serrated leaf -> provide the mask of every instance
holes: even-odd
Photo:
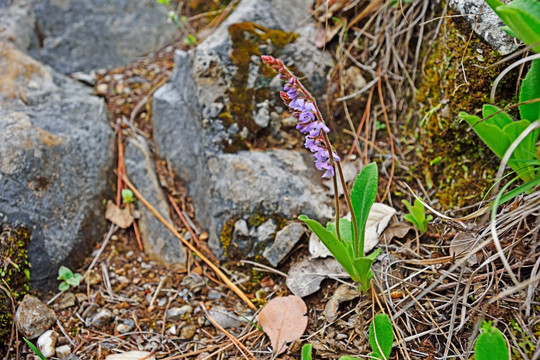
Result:
[[[492,326],[490,322],[485,322],[482,326],[482,334],[477,339],[474,349],[475,353],[474,356],[475,360],[509,360],[508,348],[505,340],[501,332],[496,328]]]
[[[540,100],[540,59],[536,59],[532,61],[531,66],[524,79],[521,85],[520,90],[519,102],[521,103],[533,100]],[[529,120],[532,122],[540,118],[540,101],[532,103],[519,105],[519,108],[521,119]]]
[[[371,208],[376,198],[378,183],[378,171],[375,163],[370,163],[362,169],[362,170],[355,180],[351,192],[351,199],[353,210],[355,215],[358,232],[358,241],[355,245],[355,252],[356,256],[362,256],[364,243],[366,222]]]
[[[309,219],[306,215],[302,215],[297,218],[305,223],[319,238],[329,250],[332,254],[349,274],[354,281],[358,281],[358,275],[357,275],[348,252],[346,246],[335,237],[331,232],[324,228],[321,224],[314,220]]]
[[[389,358],[392,348],[394,337],[392,329],[392,324],[390,318],[385,314],[378,314],[373,320],[370,325],[369,332],[369,341],[371,346],[373,350],[372,357],[385,360]]]

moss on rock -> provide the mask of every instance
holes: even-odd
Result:
[[[286,45],[297,40],[298,34],[275,29],[269,29],[252,22],[235,23],[228,28],[232,44],[231,62],[236,66],[237,70],[233,78],[232,85],[228,90],[226,94],[229,99],[225,109],[219,116],[226,126],[230,126],[234,121],[240,129],[247,128],[247,136],[242,132],[232,136],[232,142],[224,143],[225,151],[230,153],[251,148],[257,147],[256,140],[265,138],[267,129],[262,129],[254,122],[253,115],[256,110],[255,105],[263,102],[274,97],[269,88],[270,82],[275,75],[274,71],[260,63],[261,47],[265,47],[269,53],[277,52]],[[254,75],[254,66],[259,66],[256,70],[256,78],[250,80],[250,76]],[[255,56],[257,61],[252,61]]]
[[[493,182],[498,165],[498,161],[496,157],[469,127],[466,123],[458,121],[458,112],[478,113],[484,104],[489,102],[489,94],[494,80],[505,65],[490,66],[502,59],[501,55],[482,42],[462,20],[444,19],[438,38],[426,52],[424,65],[421,71],[422,80],[416,98],[420,112],[419,132],[415,134],[418,142],[417,154],[426,185],[437,189],[436,195],[443,208],[449,209],[468,205],[480,200]],[[511,75],[499,85],[498,99],[504,99],[497,104],[502,107],[515,100],[515,91],[516,77]]]

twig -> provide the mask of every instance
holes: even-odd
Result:
[[[74,347],[76,346],[76,344],[72,339],[67,333],[57,318],[56,323],[56,324],[62,333],[66,338],[70,344]]]
[[[389,122],[388,116],[384,102],[382,91],[382,87],[380,75],[381,71],[379,68],[378,75],[379,73],[378,88],[378,92],[380,99],[381,104],[383,111],[385,122],[387,129],[391,150],[392,159],[390,172],[388,182],[386,187],[385,192],[382,197],[381,202],[384,202],[384,200],[389,193],[393,178],[395,166],[395,157],[394,142]]]
[[[243,292],[243,291],[234,284],[230,280],[221,270],[206,257],[193,245],[188,241],[166,220],[163,217],[142,195],[126,177],[122,175],[124,183],[131,189],[134,194],[147,208],[151,212],[187,247],[192,251],[212,269],[218,277],[222,279],[227,286],[234,292],[253,310],[257,310],[256,306],[255,306]]]
[[[133,227],[136,238],[140,251],[143,252],[144,250],[141,237],[140,234],[137,223],[136,221],[133,221]]]
[[[220,325],[211,317],[207,311],[203,302],[200,302],[200,306],[203,311],[208,319],[211,323],[228,337],[235,345],[246,359],[249,357],[243,352],[245,351],[253,360],[257,360],[249,350],[237,339]]]

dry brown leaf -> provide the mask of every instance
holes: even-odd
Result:
[[[338,313],[340,304],[344,302],[352,300],[362,295],[362,292],[354,288],[347,284],[341,284],[336,290],[329,301],[327,303],[325,307],[324,314],[328,322],[334,322],[338,317]]]
[[[287,348],[287,344],[300,338],[306,330],[308,320],[307,316],[307,307],[303,300],[299,297],[293,295],[289,296],[276,298],[267,303],[258,315],[259,324],[270,339],[274,353],[278,355],[284,352]]]
[[[134,220],[131,209],[128,205],[123,209],[118,208],[111,200],[109,200],[106,207],[105,218],[121,228],[125,229],[131,226]]]

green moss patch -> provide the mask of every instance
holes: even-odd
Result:
[[[503,69],[505,65],[488,67],[502,59],[501,55],[492,49],[471,33],[471,29],[462,20],[446,19],[440,31],[440,36],[426,52],[424,65],[421,71],[422,81],[419,86],[416,100],[420,109],[420,122],[414,126],[421,130],[415,135],[419,146],[416,152],[424,178],[423,182],[437,190],[436,196],[440,201],[442,207],[447,209],[465,206],[480,201],[494,180],[494,175],[499,165],[496,157],[464,122],[459,122],[457,115],[461,110],[471,114],[478,113],[484,103],[489,103],[489,95],[493,81]],[[503,107],[515,101],[516,75],[509,75],[499,86],[497,96],[499,106]]]
[[[0,350],[8,350],[2,348],[3,344],[8,345],[13,321],[12,300],[19,301],[29,290],[29,264],[27,254],[27,247],[31,239],[29,230],[24,227],[13,228],[4,224],[0,224],[0,277],[3,281],[0,281]]]

